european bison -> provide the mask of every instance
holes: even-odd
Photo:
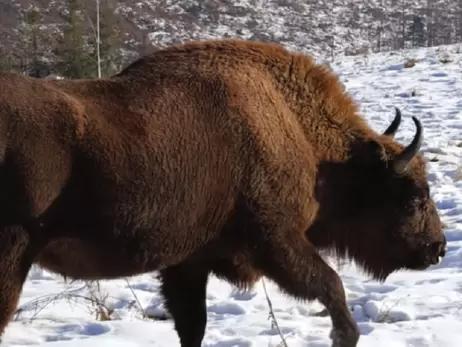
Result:
[[[220,40],[180,45],[161,50],[138,60],[111,78],[79,80],[47,81],[9,73],[0,74],[0,147],[2,162],[0,172],[0,218],[3,229],[0,234],[0,329],[2,333],[16,307],[23,283],[33,262],[53,272],[76,279],[109,279],[159,270],[167,307],[172,315],[182,347],[200,347],[206,325],[206,282],[212,272],[236,285],[246,288],[265,275],[291,296],[307,300],[317,299],[326,306],[333,323],[332,338],[334,347],[355,347],[359,338],[358,328],[348,309],[340,277],[319,255],[318,250],[333,249],[339,254],[356,261],[375,278],[382,280],[398,269],[425,269],[445,254],[446,241],[435,205],[430,196],[424,160],[418,152],[422,141],[422,126],[415,117],[416,137],[406,148],[392,139],[401,121],[400,112],[384,134],[373,131],[359,114],[358,107],[329,69],[315,64],[311,57],[287,51],[280,45],[230,40]]]

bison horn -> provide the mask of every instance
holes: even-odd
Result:
[[[395,107],[395,117],[391,124],[389,126],[384,132],[383,135],[394,137],[398,129],[401,122],[401,112],[399,108]]]
[[[411,117],[416,126],[416,133],[412,142],[400,153],[394,158],[393,163],[393,167],[396,173],[401,174],[406,170],[409,163],[418,153],[422,144],[423,138],[423,131],[422,126],[420,122],[416,117]]]

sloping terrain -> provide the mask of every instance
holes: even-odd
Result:
[[[427,31],[432,30],[431,38],[422,38],[426,42],[436,44],[456,42],[462,35],[462,25],[456,16],[462,9],[462,1],[440,0],[338,0],[325,1],[304,0],[100,0],[103,8],[106,3],[115,9],[117,26],[129,60],[149,46],[159,47],[187,40],[217,37],[229,37],[280,42],[293,49],[307,50],[326,59],[338,54],[366,52],[371,49],[385,50],[401,48],[410,45],[414,39],[407,34],[415,16],[419,16],[419,22],[426,26]],[[68,0],[0,0],[0,55],[14,53],[16,59],[30,60],[30,52],[25,44],[27,26],[24,22],[24,11],[35,7],[42,15],[41,24],[45,40],[39,43],[42,51],[51,52],[61,38],[61,27]],[[78,0],[82,6],[87,23],[87,35],[93,35],[91,23],[95,23],[95,0]],[[401,38],[406,35],[406,42],[401,46]]]
[[[459,46],[444,47],[395,53],[374,54],[367,57],[347,57],[331,65],[339,73],[347,89],[361,104],[361,109],[372,126],[381,131],[385,129],[394,116],[394,105],[403,110],[403,121],[396,138],[404,143],[411,141],[415,131],[411,116],[418,116],[424,127],[423,152],[428,160],[431,193],[447,226],[448,252],[443,262],[423,272],[399,272],[394,274],[383,284],[368,280],[352,265],[341,267],[340,273],[345,286],[350,306],[361,329],[360,347],[459,347],[462,328],[462,180],[461,168],[462,142],[461,134],[462,124],[462,81],[459,76],[462,59]],[[141,311],[150,316],[165,316],[157,278],[149,273],[126,280],[102,281],[100,290],[88,288],[81,282],[65,283],[62,279],[39,269],[34,269],[29,276],[20,300],[20,312],[7,329],[3,339],[3,346],[31,346],[39,344],[46,347],[172,347],[180,345],[170,320],[143,320]],[[213,277],[208,287],[207,302],[209,323],[203,346],[212,347],[257,347],[278,346],[280,339],[276,330],[268,319],[268,307],[261,281],[251,292],[241,293]],[[289,347],[330,347],[329,332],[331,325],[330,318],[315,314],[323,309],[317,302],[309,304],[297,302],[280,293],[270,282],[265,281],[280,328],[286,339]],[[415,58],[417,62],[413,68],[404,68],[403,64],[406,58]],[[440,62],[443,52],[453,61],[444,64]],[[95,316],[95,311],[107,311],[111,313],[110,319],[101,314]]]

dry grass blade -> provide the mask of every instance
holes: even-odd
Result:
[[[109,308],[104,304],[107,300],[109,296],[107,293],[103,295],[99,281],[91,282],[93,281],[86,281],[86,286],[89,290],[92,307],[94,308],[92,313],[95,315],[97,320],[103,321],[107,321],[111,320],[111,317],[114,311],[114,310]]]
[[[139,309],[141,312],[142,316],[145,320],[147,318],[151,318],[151,317],[147,315],[140,302],[137,296],[128,280],[129,279],[125,279],[126,282],[128,287],[132,294],[134,298],[137,305],[138,305]]]
[[[77,302],[82,300],[97,308],[94,313],[97,313],[97,319],[102,320],[110,320],[110,316],[113,311],[105,305],[103,300],[98,297],[96,293],[87,282],[83,287],[71,290],[69,286],[61,292],[47,295],[44,295],[30,301],[20,306],[16,311],[14,315],[14,320],[18,320],[25,311],[32,311],[35,313],[28,319],[31,321],[37,317],[39,313],[43,311],[47,306],[61,300],[65,300]],[[90,296],[81,295],[76,293],[85,288],[90,288]],[[97,290],[100,289],[98,285]]]
[[[27,311],[34,310],[34,314],[30,319],[31,321],[42,311],[49,305],[72,295],[69,291],[69,287],[57,294],[53,294],[45,295],[41,296],[22,305],[15,311],[14,316],[15,321],[19,320],[22,314]]]
[[[287,343],[281,331],[275,315],[274,312],[273,308],[272,303],[267,292],[267,291],[264,279],[262,279],[263,290],[264,290],[265,295],[269,308],[269,313],[271,320],[272,323],[272,327],[276,328],[281,339],[281,343],[276,346],[278,347],[288,347]]]

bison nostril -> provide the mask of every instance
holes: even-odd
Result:
[[[447,250],[446,245],[444,242],[434,242],[429,245],[432,251],[433,252],[437,254],[439,256],[444,257],[446,253]]]
[[[443,256],[445,256],[447,251],[447,247],[443,244],[440,249],[439,256],[445,257]]]
[[[437,242],[433,244],[433,246],[435,250],[438,254],[438,256],[443,257],[445,256],[447,249],[446,244],[441,242]]]

